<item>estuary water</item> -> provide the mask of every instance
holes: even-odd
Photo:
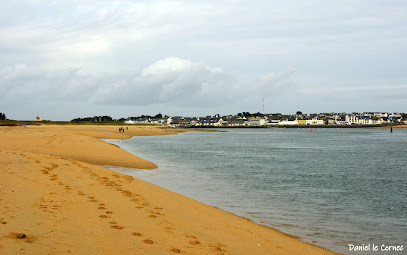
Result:
[[[346,254],[362,254],[349,250],[348,244],[359,245],[404,245],[404,252],[379,252],[373,254],[406,254],[407,248],[407,129],[397,129],[391,134],[388,129],[313,129],[313,133],[306,129],[293,129],[220,129],[227,132],[190,132],[166,136],[134,137],[128,140],[106,140],[136,155],[153,162],[159,166],[156,170],[145,170],[114,168],[114,170],[142,179],[205,203],[250,219],[254,221],[300,237],[304,241]]]

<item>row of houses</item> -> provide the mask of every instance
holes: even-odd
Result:
[[[177,127],[175,126],[188,127],[238,127],[261,126],[271,126],[275,125],[280,126],[292,126],[296,125],[301,126],[339,125],[343,126],[348,125],[378,125],[389,124],[391,121],[396,122],[402,122],[407,123],[407,119],[403,119],[403,113],[365,112],[363,113],[330,113],[308,114],[283,115],[281,114],[263,114],[260,116],[250,116],[234,115],[220,116],[219,114],[203,117],[187,117],[177,116],[161,118],[148,118],[133,120],[128,120],[124,122],[127,124],[152,124]]]

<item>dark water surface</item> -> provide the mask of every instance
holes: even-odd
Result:
[[[311,242],[338,252],[350,254],[361,254],[349,251],[348,244],[369,244],[404,245],[404,251],[393,254],[405,254],[407,250],[407,129],[397,129],[392,134],[386,129],[314,129],[312,133],[307,129],[231,129],[226,132],[193,132],[167,136],[134,137],[129,140],[107,140],[132,153],[157,164],[159,168],[155,170],[114,169],[166,188],[192,198],[294,235],[300,236],[304,241]]]

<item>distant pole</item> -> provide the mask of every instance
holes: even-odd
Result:
[[[391,134],[393,131],[392,124],[393,120],[391,118]]]

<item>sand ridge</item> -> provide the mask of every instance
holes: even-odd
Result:
[[[119,148],[103,142],[96,138],[127,138],[138,134],[172,134],[183,130],[151,128],[130,129],[128,134],[115,133],[115,127],[73,126],[55,127],[41,126],[33,128],[4,128],[0,130],[0,254],[172,254],[176,253],[185,254],[334,254],[326,250],[297,240],[272,229],[257,224],[151,184],[95,165],[95,162],[112,162],[118,165],[124,163],[111,158],[122,153],[123,157],[135,157],[126,163],[144,167],[151,163],[127,153]],[[98,151],[100,161],[96,157],[82,156],[89,150]],[[17,233],[25,233],[27,237],[23,239],[16,238]]]
[[[19,151],[27,151],[41,154],[58,156],[77,160],[97,165],[105,165],[118,166],[143,169],[152,169],[157,168],[155,164],[142,159],[119,148],[111,144],[98,140],[102,138],[109,139],[128,139],[135,135],[161,135],[174,134],[183,131],[178,129],[159,128],[149,127],[132,127],[124,133],[118,133],[118,126],[53,126],[43,125],[41,126],[14,127],[10,128],[5,127],[0,129],[2,136],[0,139],[0,148]]]

